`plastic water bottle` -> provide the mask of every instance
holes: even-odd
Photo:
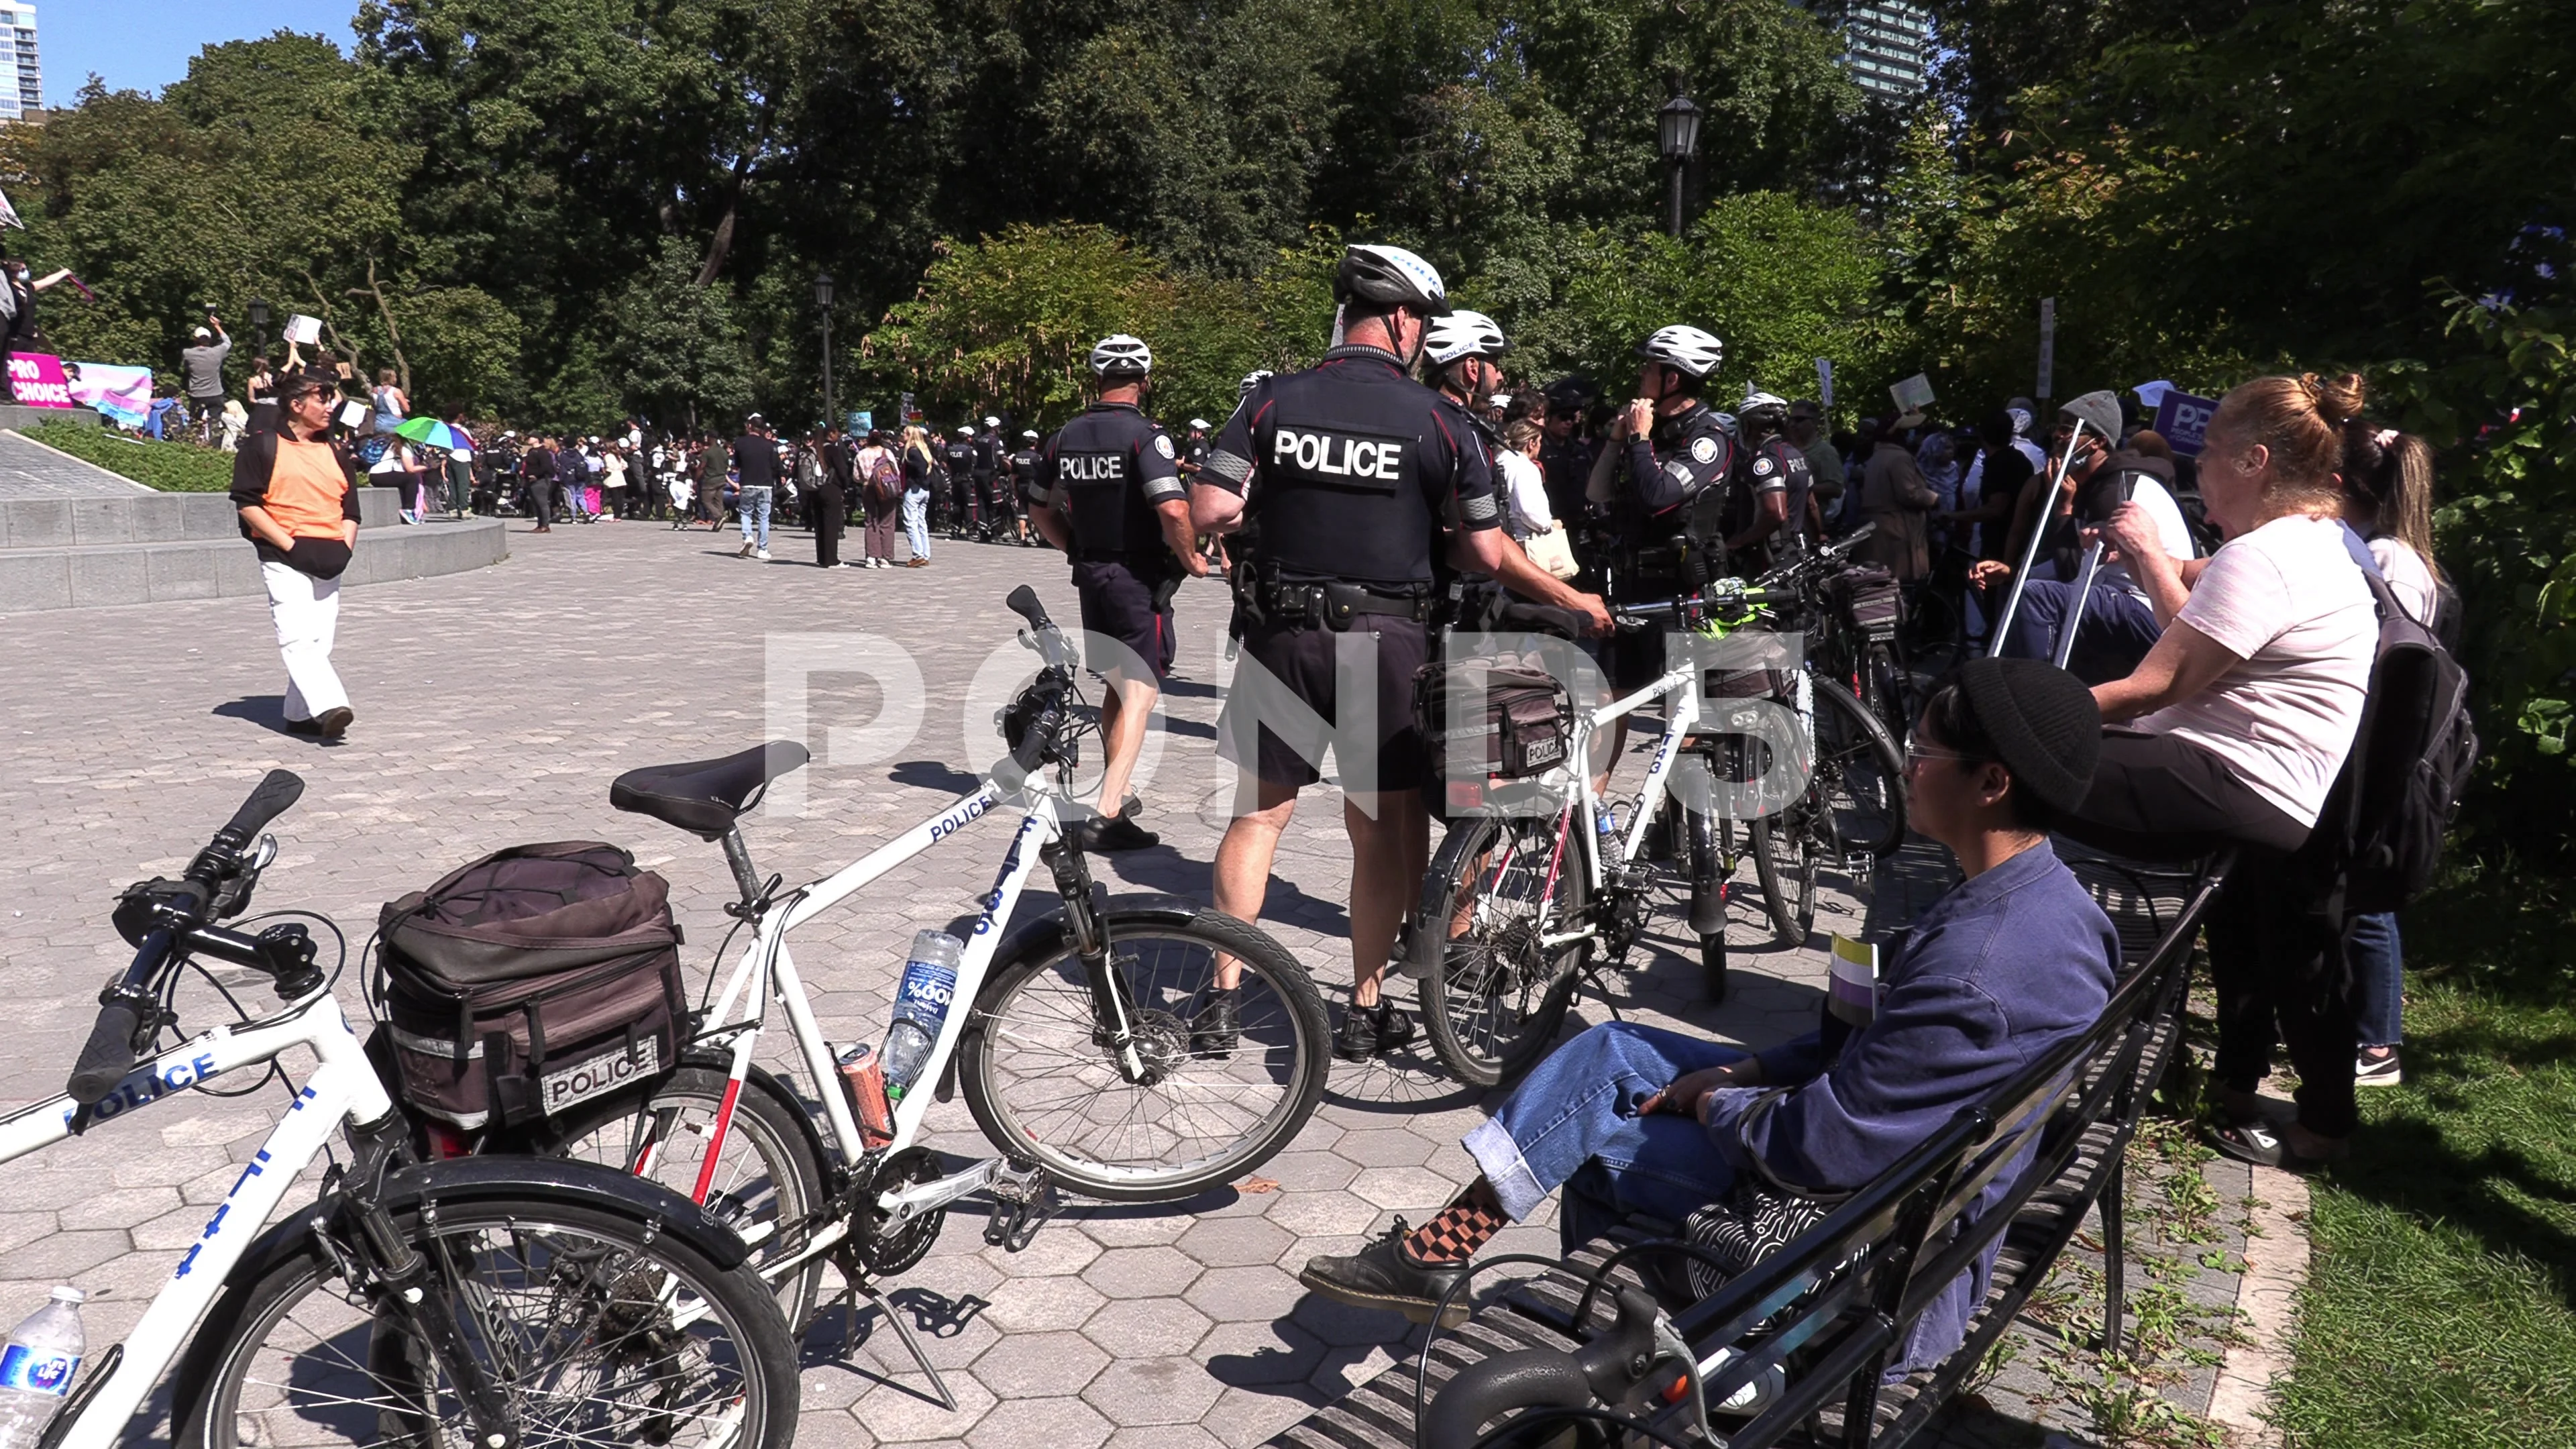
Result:
[[[893,1018],[880,1055],[886,1093],[890,1101],[899,1103],[915,1083],[928,1058],[953,1000],[964,943],[944,932],[925,929],[916,935],[894,1002]]]
[[[1607,802],[1601,802],[1597,807],[1594,814],[1600,858],[1605,864],[1618,860],[1620,846],[1615,816],[1615,806]]]
[[[86,1297],[81,1290],[66,1286],[53,1289],[50,1302],[22,1321],[8,1334],[5,1349],[0,1349],[0,1449],[31,1449],[63,1404],[83,1356],[85,1339],[78,1308]]]

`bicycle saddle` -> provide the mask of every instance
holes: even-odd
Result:
[[[811,758],[805,745],[787,741],[772,741],[721,759],[637,768],[618,777],[610,788],[610,802],[616,810],[645,815],[713,841],[733,829],[740,814],[753,804],[769,782],[803,767]]]

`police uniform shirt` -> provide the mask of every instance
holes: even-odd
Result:
[[[1499,527],[1501,512],[1483,446],[1439,394],[1405,376],[1393,355],[1375,347],[1346,346],[1330,350],[1313,369],[1264,379],[1229,419],[1208,457],[1203,481],[1243,496],[1261,531],[1262,561],[1290,576],[1400,587],[1433,581],[1432,555],[1444,517],[1454,507],[1457,528],[1470,531]]]
[[[1046,491],[1040,484],[1039,452],[1035,446],[1024,446],[1011,454],[1009,460],[1013,479],[1023,498],[1032,503],[1046,502]]]
[[[989,476],[997,473],[1003,453],[998,439],[986,434],[972,439],[972,472],[980,476]]]
[[[1658,518],[1699,497],[1706,489],[1724,484],[1732,475],[1735,449],[1714,411],[1697,400],[1688,410],[1658,419],[1647,436],[1630,440],[1627,461],[1633,498],[1645,518]]]
[[[964,440],[955,440],[944,444],[941,451],[943,464],[953,479],[963,479],[970,476],[973,470],[974,447]]]
[[[1037,478],[1047,494],[1032,500],[1050,503],[1070,524],[1075,557],[1149,562],[1167,554],[1157,509],[1162,502],[1186,499],[1170,435],[1130,403],[1097,402],[1046,441],[1038,453]]]
[[[1782,494],[1786,509],[1785,520],[1773,538],[1775,545],[1785,546],[1789,537],[1803,530],[1812,475],[1803,452],[1780,436],[1772,436],[1753,446],[1747,463],[1746,484],[1757,511],[1762,494]]]

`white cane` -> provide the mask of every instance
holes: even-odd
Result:
[[[1990,634],[1987,657],[1997,657],[2007,638],[2020,603],[2023,590],[2032,573],[2041,541],[2048,531],[2056,500],[2064,485],[2066,475],[2087,425],[2079,415],[2073,419],[2075,429],[2068,437],[2055,477],[2035,519],[2024,555],[2014,575],[2004,608]]]
[[[2096,539],[2085,549],[2078,580],[2078,591],[2060,633],[2052,662],[2061,670],[2067,667],[2098,571],[2105,544],[2097,532]],[[2124,470],[2120,477],[2120,504],[2126,504],[2132,498],[2136,474]]]

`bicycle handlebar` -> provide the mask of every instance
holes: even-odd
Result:
[[[1019,615],[1034,629],[1044,630],[1054,627],[1034,589],[1025,584],[1015,588],[1005,599],[1006,607]]]
[[[141,1029],[141,1013],[124,999],[114,999],[104,1004],[67,1084],[68,1093],[79,1107],[90,1107],[105,1099],[143,1055],[135,1041]]]
[[[218,837],[230,837],[235,844],[246,842],[296,803],[305,789],[305,781],[290,770],[271,770],[250,794],[228,823],[218,833]]]

